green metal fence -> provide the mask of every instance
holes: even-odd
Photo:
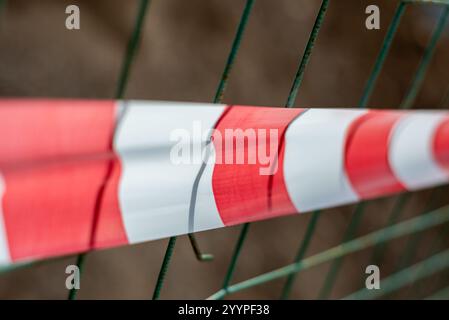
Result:
[[[373,201],[361,203],[355,206],[352,216],[341,240],[342,244],[306,258],[306,254],[319,222],[322,212],[318,211],[311,213],[311,218],[297,252],[295,259],[288,265],[237,283],[232,283],[234,273],[238,265],[241,252],[250,231],[250,222],[242,225],[220,290],[210,296],[210,299],[222,299],[240,291],[279,279],[284,277],[285,283],[279,295],[280,299],[288,299],[298,273],[326,262],[331,262],[330,268],[324,279],[324,283],[317,298],[325,299],[329,297],[337,279],[344,257],[369,247],[373,248],[371,263],[376,264],[381,262],[390,241],[401,237],[410,236],[395,272],[381,281],[382,290],[370,290],[362,289],[344,298],[351,299],[368,299],[381,297],[393,293],[403,287],[413,285],[413,290],[420,291],[419,280],[437,273],[444,278],[444,283],[448,284],[447,271],[449,267],[449,252],[447,248],[447,236],[449,229],[449,206],[433,209],[444,199],[447,189],[435,188],[431,192],[424,211],[417,217],[398,223],[413,194],[409,193],[397,196],[386,225],[381,229],[358,238],[354,238],[366,209]],[[442,7],[440,16],[405,96],[400,104],[400,108],[411,108],[423,83],[425,75],[449,17],[449,0],[406,0],[398,1],[398,5],[387,31],[386,35],[360,98],[359,107],[367,107],[393,42],[402,18],[410,6],[437,5]],[[150,5],[149,0],[140,0],[133,30],[127,46],[120,74],[115,97],[119,99],[123,97],[131,68],[141,39],[142,30]],[[321,27],[325,21],[326,11],[333,1],[323,0],[319,9],[303,53],[289,93],[284,107],[293,108],[306,69]],[[234,63],[237,58],[240,45],[244,38],[244,33],[256,0],[247,0],[244,5],[239,23],[213,101],[218,104],[222,101]],[[164,279],[169,275],[171,258],[174,253],[177,237],[172,237],[168,241],[153,294],[153,299],[158,299],[164,287]],[[410,266],[416,255],[416,251],[424,230],[439,227],[440,231],[432,243],[429,258]],[[212,259],[212,255],[202,253],[194,235],[190,234],[188,238],[199,261],[207,261]],[[449,288],[440,288],[428,298],[432,299],[449,299]],[[81,271],[87,254],[79,254],[77,262]],[[449,99],[449,89],[442,101],[440,108],[446,107]],[[69,295],[69,299],[75,299],[77,290],[72,290]],[[364,287],[361,280],[360,287]]]

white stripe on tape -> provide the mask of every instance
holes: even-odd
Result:
[[[389,150],[389,160],[394,173],[404,186],[409,190],[415,190],[426,187],[438,185],[447,181],[447,175],[438,165],[435,161],[432,147],[434,134],[438,124],[442,121],[445,114],[436,112],[418,112],[404,116],[395,127],[390,141]]]
[[[293,203],[299,212],[315,210],[357,201],[358,197],[351,186],[345,172],[344,166],[346,134],[351,123],[367,111],[361,110],[321,109],[310,109],[291,123],[286,132],[285,143],[284,175],[288,191]]]
[[[4,222],[3,207],[3,195],[5,191],[5,185],[4,180],[0,172],[0,265],[6,264],[11,262],[9,251],[7,236],[6,234]]]
[[[209,156],[211,160],[206,166],[198,187],[198,191],[196,201],[195,216],[193,228],[194,232],[210,229],[222,227],[225,225],[220,218],[216,204],[212,186],[212,176],[214,168],[215,158],[215,152],[214,143],[209,144],[210,152]]]
[[[201,166],[201,147],[205,145],[209,133],[226,107],[218,105],[185,104],[130,101],[117,131],[114,141],[114,147],[121,160],[122,172],[119,187],[119,199],[124,223],[128,238],[131,243],[189,233],[189,208],[194,180]],[[223,225],[216,207],[212,190],[212,172],[213,162],[206,169],[199,186],[195,215],[195,230],[201,230],[215,228]]]

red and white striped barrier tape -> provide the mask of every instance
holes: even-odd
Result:
[[[137,101],[31,100],[0,99],[0,264],[74,253],[95,249],[135,243],[294,213],[326,208],[404,191],[435,186],[449,181],[449,111],[391,111],[348,109],[296,109]],[[227,157],[226,141],[226,130],[276,130],[276,138],[248,134],[243,145],[234,140],[233,151],[246,155],[276,147],[276,160],[269,163],[272,174],[262,174],[268,165],[257,156],[254,163],[237,164],[219,160]],[[172,160],[175,148],[179,146],[206,151],[208,162],[176,163]],[[173,133],[189,135],[190,139],[184,141],[173,141]],[[212,134],[197,134],[198,126]]]

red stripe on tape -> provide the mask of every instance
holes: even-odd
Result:
[[[438,164],[449,172],[449,117],[440,124],[435,132],[434,139],[433,150],[435,158]]]
[[[353,122],[349,129],[345,149],[345,166],[348,177],[354,189],[362,198],[366,199],[406,190],[394,175],[389,163],[388,157],[389,147],[389,139],[394,126],[403,114],[398,112],[370,111]]]
[[[283,166],[284,148],[281,140],[289,123],[303,111],[302,109],[286,109],[233,106],[220,121],[213,136],[216,153],[216,163],[214,168],[212,182],[215,199],[219,213],[225,225],[230,225],[273,217],[294,212],[296,210],[289,197],[284,180]],[[269,171],[273,172],[271,193],[269,189],[270,178]],[[238,156],[244,159],[244,163],[236,164]],[[244,137],[236,135],[233,130],[243,133]],[[240,148],[237,144],[239,139],[244,142]],[[265,153],[267,160],[258,156]],[[232,160],[232,164],[225,160]],[[273,165],[277,164],[277,171]],[[275,157],[279,151],[278,158]]]
[[[22,101],[2,100],[0,104],[0,170],[4,177],[6,188],[3,200],[4,220],[12,261],[25,258],[42,257],[84,251],[89,249],[95,202],[110,160],[114,156],[111,149],[111,140],[115,119],[115,101],[62,101],[54,100]],[[96,235],[99,243],[123,243],[126,238],[118,206],[117,193],[110,191],[105,199],[104,213],[100,216],[105,221],[99,221]]]

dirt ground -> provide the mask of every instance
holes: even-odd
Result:
[[[10,0],[0,14],[0,97],[17,97],[113,98],[124,51],[137,9],[138,0],[47,0]],[[135,99],[212,102],[245,1],[241,0],[153,0],[150,5],[139,52],[133,65],[125,97]],[[331,0],[327,15],[310,60],[296,103],[296,107],[356,107],[398,1],[388,0]],[[281,106],[285,104],[291,84],[321,1],[301,0],[256,0],[223,102],[235,104]],[[88,254],[79,294],[80,299],[150,299],[167,243],[161,240],[133,246],[95,252]],[[214,254],[214,261],[201,263],[196,260],[186,236],[178,239],[161,298],[203,299],[220,289],[240,227],[236,226],[197,234],[202,250]],[[371,108],[398,108],[407,90],[442,8],[434,5],[415,5],[408,8],[370,103]],[[252,224],[233,281],[240,281],[292,262],[311,215],[302,214]],[[75,262],[75,257],[68,257],[0,275],[0,298],[21,298],[66,299],[64,267]],[[446,27],[415,104],[415,108],[445,108],[443,97],[449,86],[449,31]],[[340,243],[354,207],[348,206],[325,211],[322,215],[307,255],[311,255]],[[369,265],[372,249],[345,257],[331,298],[340,298],[359,288],[363,283],[365,266]],[[299,274],[291,297],[297,299],[315,299],[331,265],[324,264]],[[361,235],[384,226],[396,197],[370,202],[357,235]],[[391,298],[423,298],[438,287],[448,286],[447,278],[438,275],[425,280],[420,292],[409,286]],[[231,297],[260,299],[279,298],[284,279],[240,292]],[[409,237],[389,243],[384,261],[380,265],[383,277],[395,270]],[[429,190],[415,194],[407,204],[401,220],[422,213],[428,202]],[[81,9],[81,30],[71,32],[65,28],[65,6],[76,3]],[[370,4],[379,5],[381,12],[381,29],[369,31],[365,28],[365,8]],[[424,232],[417,248],[415,262],[428,256],[432,239],[439,230]],[[443,189],[435,207],[448,202],[447,189]]]

